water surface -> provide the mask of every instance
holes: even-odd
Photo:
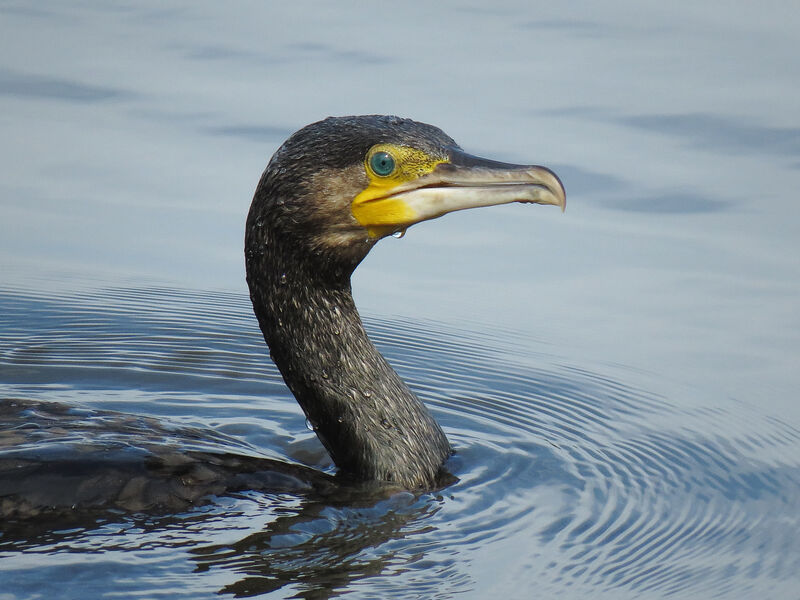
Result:
[[[321,597],[350,589],[404,598],[411,587],[418,596],[504,589],[513,596],[520,582],[557,595],[561,589],[623,597],[678,595],[750,595],[755,588],[787,593],[800,562],[797,538],[785,525],[800,489],[796,448],[800,431],[743,406],[734,414],[695,390],[673,390],[675,399],[625,385],[621,380],[545,351],[541,344],[503,341],[503,332],[462,332],[431,323],[371,319],[368,327],[379,346],[430,406],[458,451],[447,467],[460,481],[434,494],[340,494],[240,492],[173,514],[98,514],[56,525],[43,519],[8,520],[0,545],[4,577],[16,594],[57,594],[61,582],[40,574],[63,573],[88,593],[102,595],[110,581],[131,596],[154,597],[167,588],[172,596],[198,597],[218,591],[247,596],[273,591],[280,596]],[[277,456],[331,472],[330,462],[266,357],[245,296],[163,289],[108,289],[66,297],[33,297],[7,292],[1,295],[4,343],[15,348],[3,358],[3,396],[45,399],[71,405],[159,417],[137,435],[140,440],[164,427],[170,442],[190,452],[200,443],[217,452]],[[19,427],[36,422],[35,404]],[[97,426],[86,433],[85,445],[96,443]],[[501,569],[503,582],[492,578]]]

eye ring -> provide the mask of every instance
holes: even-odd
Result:
[[[385,151],[377,151],[369,158],[369,165],[374,174],[381,177],[386,177],[392,174],[395,170],[396,166],[396,162],[393,156],[389,153]]]

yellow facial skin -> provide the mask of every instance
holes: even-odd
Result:
[[[366,227],[371,238],[386,235],[387,228],[394,229],[400,223],[413,223],[416,216],[414,210],[400,199],[391,197],[392,191],[401,185],[432,172],[437,165],[448,162],[447,156],[432,156],[416,148],[389,144],[377,144],[368,151],[364,161],[365,171],[369,178],[369,185],[354,198],[351,206],[352,214],[361,225]],[[370,160],[379,152],[385,152],[392,156],[395,162],[395,169],[387,175],[379,175],[373,171]]]
[[[433,155],[412,147],[379,143],[369,150],[363,163],[368,180],[367,186],[351,202],[351,214],[372,239],[380,238],[426,220],[434,219],[454,211],[518,202],[559,206],[563,212],[566,202],[566,193],[558,177],[547,168],[534,165],[517,165],[501,163],[463,154],[460,150],[455,149],[449,154]],[[448,162],[447,168],[436,168]]]

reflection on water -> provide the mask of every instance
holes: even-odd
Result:
[[[133,97],[132,93],[121,90],[101,87],[63,79],[18,72],[0,68],[0,95],[5,95],[26,98],[57,100],[67,102],[89,103],[103,101],[123,99]]]
[[[731,202],[689,194],[684,191],[647,197],[609,199],[602,203],[612,209],[658,214],[677,214],[710,213],[728,210],[733,206]]]
[[[750,123],[741,119],[736,120],[708,114],[689,114],[685,115],[654,115],[630,117],[619,119],[626,125],[668,134],[679,137],[695,146],[721,153],[764,154],[773,154],[780,157],[800,155],[800,128],[794,127],[777,128]]]
[[[377,344],[430,406],[458,451],[448,466],[460,480],[442,491],[419,496],[359,487],[234,490],[173,514],[98,512],[71,518],[5,520],[0,528],[0,569],[7,593],[20,598],[34,592],[53,597],[66,574],[90,595],[100,595],[113,579],[115,589],[132,597],[200,597],[221,592],[243,597],[274,592],[282,597],[322,598],[349,591],[374,597],[449,596],[499,587],[515,598],[521,589],[537,589],[546,597],[749,596],[755,589],[787,594],[800,564],[800,545],[793,527],[800,484],[797,448],[800,432],[779,421],[742,410],[733,415],[698,397],[690,403],[657,393],[665,384],[652,379],[652,392],[626,386],[601,365],[575,367],[522,341],[510,342],[505,335],[466,333],[430,323],[367,320]],[[173,290],[115,288],[49,296],[11,289],[0,293],[0,396],[82,407],[64,413],[85,421],[94,410],[109,420],[118,410],[140,425],[106,438],[77,428],[56,453],[125,440],[134,448],[163,444],[185,454],[206,451],[298,463],[330,472],[330,464],[268,358],[245,296]],[[0,449],[2,462],[48,448],[49,435],[32,435],[33,412],[14,433],[27,441]],[[35,581],[27,576],[32,565],[38,570]]]

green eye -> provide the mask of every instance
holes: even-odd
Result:
[[[369,162],[371,169],[376,175],[384,177],[390,175],[395,169],[395,160],[390,153],[379,151],[372,155]]]

